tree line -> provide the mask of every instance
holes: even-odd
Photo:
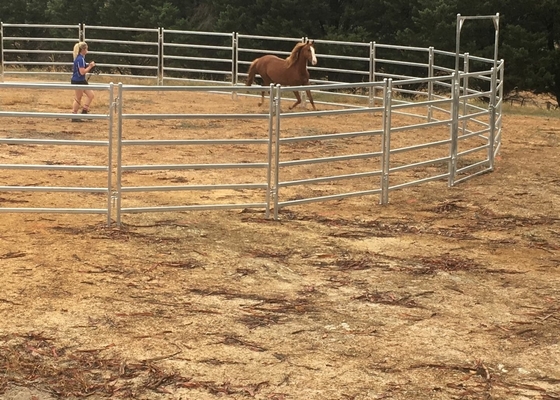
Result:
[[[5,23],[30,24],[79,24],[143,28],[163,27],[167,29],[226,32],[238,32],[243,34],[285,37],[304,37],[327,40],[371,42],[423,47],[432,46],[440,50],[455,51],[456,16],[493,15],[500,12],[499,31],[499,58],[505,60],[506,73],[504,83],[506,93],[515,90],[552,94],[560,104],[560,2],[556,0],[483,0],[479,1],[439,0],[256,0],[249,2],[242,0],[92,0],[86,3],[64,0],[19,0],[18,2],[0,2],[0,21]],[[461,51],[493,59],[495,28],[491,20],[468,20],[461,32]]]

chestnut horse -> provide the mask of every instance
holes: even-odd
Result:
[[[263,86],[268,86],[272,83],[288,86],[297,86],[308,85],[310,76],[307,67],[308,61],[313,65],[317,65],[317,60],[314,47],[314,41],[308,41],[296,44],[291,53],[285,60],[274,55],[266,55],[254,60],[249,67],[246,85],[251,86],[254,80],[256,73],[260,75],[263,81]],[[292,109],[301,103],[301,97],[298,91],[293,91],[297,100],[289,109]],[[316,110],[311,93],[308,89],[306,93],[314,110]],[[264,90],[259,106],[264,102]]]

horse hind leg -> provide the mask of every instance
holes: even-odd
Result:
[[[267,86],[269,87],[272,82],[271,78],[265,73],[262,73],[260,74],[263,81],[262,87],[263,86]],[[258,106],[261,106],[264,102],[265,92],[268,92],[263,90],[261,93],[261,100]]]

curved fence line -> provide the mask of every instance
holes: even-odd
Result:
[[[45,170],[62,169],[108,173],[107,188],[62,186],[56,187],[0,186],[0,192],[9,191],[101,192],[107,195],[107,209],[49,208],[2,208],[2,212],[32,212],[107,213],[109,222],[113,202],[118,225],[123,215],[134,213],[224,209],[264,208],[267,217],[274,209],[274,218],[278,218],[278,211],[287,206],[358,196],[379,195],[381,204],[387,203],[391,191],[435,180],[448,180],[449,185],[490,170],[493,157],[497,149],[496,142],[490,142],[492,128],[481,117],[491,118],[491,110],[482,111],[477,107],[469,114],[458,116],[461,109],[460,79],[448,75],[447,79],[452,89],[443,99],[395,104],[392,99],[394,85],[412,85],[415,81],[401,82],[385,81],[357,85],[361,87],[375,87],[383,92],[383,106],[374,106],[368,103],[358,108],[336,108],[328,110],[297,112],[286,112],[282,110],[283,91],[304,90],[308,87],[270,87],[268,112],[258,114],[174,113],[130,114],[123,111],[129,95],[139,92],[164,94],[168,92],[215,93],[215,88],[206,86],[192,87],[179,86],[157,87],[119,84],[114,107],[112,102],[106,115],[91,115],[91,118],[115,120],[118,131],[114,140],[110,123],[108,141],[30,139],[1,137],[0,144],[26,146],[30,144],[51,145],[108,146],[107,164],[102,166],[28,165],[0,164],[0,169],[32,169]],[[166,120],[194,120],[263,121],[267,127],[267,137],[249,139],[236,137],[228,139],[219,136],[213,139],[130,139],[126,137],[135,130],[126,128],[125,121]],[[181,147],[200,146],[211,148],[229,145],[234,153],[237,146],[254,146],[266,148],[260,160],[239,162],[219,163],[214,162],[139,164],[137,158],[124,155],[128,149],[143,147],[149,150],[162,145],[171,154]],[[149,171],[232,171],[239,168],[261,170],[262,174],[256,174],[254,182],[199,184],[166,186],[125,183],[122,177],[131,173],[145,173]],[[310,127],[314,118],[382,114],[382,118],[370,130],[321,133],[311,135],[287,134],[284,125],[298,119],[309,121]],[[260,201],[240,201],[244,194],[236,201],[225,204],[155,205],[139,204],[151,194],[167,191],[202,192],[210,193],[222,190],[243,192],[260,191]],[[358,170],[322,176],[303,176],[288,170],[316,164],[331,164],[350,161],[368,161]],[[355,179],[367,180],[367,187],[361,190],[315,196],[307,194],[307,186]],[[353,138],[359,138],[377,143],[376,147],[362,153],[322,155],[321,143],[343,143]],[[412,135],[420,139],[422,130],[432,131],[437,127],[443,127],[442,136],[435,140],[395,146],[396,135]],[[62,118],[76,116],[66,113],[10,112],[1,111],[0,118],[24,116],[39,118],[52,117]],[[2,83],[0,88],[45,88],[40,84]],[[303,144],[309,157],[305,158],[287,151],[292,146]],[[425,112],[436,104],[440,110],[428,122]],[[139,193],[134,206],[123,206],[128,195]],[[111,147],[116,139],[116,167],[111,167]],[[414,153],[422,149],[432,149],[435,153],[419,158]],[[70,84],[48,84],[49,88],[72,89]],[[393,122],[400,115],[406,115],[408,122],[397,125]],[[98,85],[91,88],[112,91],[112,85]],[[236,87],[220,87],[220,92],[236,92]],[[470,124],[482,125],[483,129],[471,130]],[[334,97],[339,85],[330,84]],[[468,165],[457,166],[468,156]],[[112,185],[111,172],[116,174],[116,183]],[[299,198],[289,198],[294,195],[286,192],[291,189],[291,193],[298,193]],[[411,108],[415,112],[403,112],[404,107]],[[460,122],[468,122],[463,129],[459,129]],[[261,88],[251,87],[244,90],[257,91]],[[344,148],[342,144],[331,148]],[[473,170],[471,176],[464,175]]]
[[[152,79],[161,86],[166,80],[193,81],[238,84],[245,77],[248,66],[253,59],[265,54],[274,54],[284,58],[289,54],[295,43],[307,38],[288,38],[215,32],[170,30],[163,28],[138,28],[85,25],[68,25],[14,24],[0,23],[1,76],[22,74],[21,67],[39,67],[34,73],[45,71],[51,73],[64,66],[68,72],[72,65],[72,49],[67,43],[85,39],[92,44],[89,55],[93,58],[104,76],[115,77],[132,71],[134,77]],[[439,71],[453,72],[456,53],[428,48],[387,44],[324,40],[316,39],[320,65],[308,67],[313,72],[312,83],[333,82],[356,82],[381,80],[385,78],[395,79],[407,75],[398,72],[400,67],[412,68],[417,67],[418,71],[409,77],[434,76],[434,65]],[[496,60],[472,56],[467,54],[457,55],[465,61],[463,72],[467,72],[471,60],[486,66],[494,66]],[[40,60],[33,61],[23,55],[32,53],[42,56]],[[30,32],[46,30],[44,37],[33,37]],[[142,40],[130,40],[131,33],[138,35]],[[38,48],[33,42],[45,42]],[[436,63],[436,55],[444,60]]]
[[[142,30],[146,34],[155,34],[154,42],[127,41],[154,50],[145,55],[135,50],[105,67],[143,71],[135,77],[150,77],[158,85],[98,84],[89,88],[109,92],[109,106],[105,114],[88,114],[88,119],[108,121],[107,140],[69,140],[0,136],[0,146],[78,146],[86,150],[107,147],[103,161],[85,165],[21,163],[0,164],[0,170],[72,171],[107,174],[107,186],[77,186],[62,182],[59,186],[0,183],[0,192],[38,193],[43,192],[104,194],[106,198],[104,207],[86,209],[77,207],[0,207],[0,212],[50,212],[107,214],[107,223],[121,224],[124,215],[137,213],[250,208],[263,209],[266,217],[278,218],[281,209],[290,206],[360,196],[379,196],[379,203],[387,204],[391,192],[433,181],[445,181],[450,186],[493,170],[495,157],[501,146],[501,110],[503,94],[504,62],[464,54],[458,56],[464,61],[462,70],[454,71],[455,54],[434,49],[366,43],[315,41],[325,54],[321,60],[327,65],[310,68],[312,76],[327,74],[328,80],[315,78],[309,86],[264,88],[268,93],[269,110],[258,113],[211,113],[161,112],[129,113],[123,106],[131,97],[141,94],[155,98],[174,92],[213,94],[260,96],[262,86],[240,86],[241,70],[254,58],[274,47],[279,57],[288,54],[296,39],[246,35],[213,33],[210,39],[201,32],[169,31],[160,28]],[[202,139],[193,137],[147,139],[134,136],[134,124],[149,121],[174,121],[188,133],[192,124],[215,125],[217,120],[241,124],[252,120],[265,135],[258,134],[248,137],[224,137],[218,129],[214,137]],[[370,123],[368,127],[302,134],[294,126],[312,126],[315,118],[345,118],[354,116]],[[20,36],[5,36],[7,29],[24,29],[29,25],[2,24],[2,75],[16,76],[23,72],[11,66],[40,65],[38,61],[5,61],[18,53],[5,47]],[[213,160],[176,161],[175,154],[194,154],[193,148],[224,149],[233,156],[241,148],[253,158],[218,162]],[[165,171],[196,176],[213,173],[218,181],[168,185],[147,185],[146,175]],[[282,105],[293,91],[313,90],[316,104],[324,106],[318,111],[282,111]],[[0,112],[0,118],[32,118],[71,119],[75,114],[14,110]],[[135,28],[88,27],[88,41],[97,44],[122,45],[124,41],[103,38],[103,32],[134,31]],[[0,91],[26,89],[74,90],[70,84],[41,84],[0,82]],[[180,204],[161,204],[158,193],[179,191],[189,199]],[[241,168],[255,171],[252,181],[229,181],[233,171]],[[156,163],[143,161],[142,154],[159,147],[164,155]],[[205,81],[203,86],[171,86],[164,83],[175,81]],[[426,61],[391,59],[397,54],[420,54]],[[363,146],[361,153],[346,152],[345,145],[353,140]],[[118,51],[98,50],[97,56],[114,57]],[[338,190],[337,183],[352,182],[352,190]],[[213,57],[193,55],[192,51],[212,51]],[[57,67],[61,61],[45,61],[44,67]],[[173,66],[173,62],[189,62],[189,66]],[[349,168],[327,168],[335,165],[353,165]],[[60,26],[65,31],[75,30],[76,26]],[[312,166],[322,166],[323,174],[317,173]],[[86,26],[80,25],[80,35],[85,36]],[[204,74],[200,79],[191,77],[191,73]],[[101,75],[116,76],[111,70]],[[146,75],[144,71],[155,71],[154,75]],[[226,196],[214,196],[225,191]],[[65,56],[70,51],[60,50]]]

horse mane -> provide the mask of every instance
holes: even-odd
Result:
[[[296,44],[292,51],[290,55],[286,58],[287,66],[288,67],[292,66],[298,59],[300,50],[307,44],[302,42],[301,42]]]

